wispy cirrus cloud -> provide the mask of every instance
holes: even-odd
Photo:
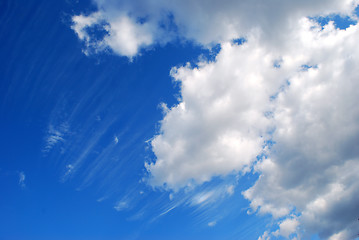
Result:
[[[128,209],[129,206],[127,201],[119,201],[115,204],[114,209],[117,211],[122,211],[126,209]]]
[[[45,145],[42,151],[45,152],[50,152],[57,144],[65,141],[65,137],[66,135],[69,131],[69,126],[66,122],[54,127],[52,124],[49,125],[47,135],[45,141]]]

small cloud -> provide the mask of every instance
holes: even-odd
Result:
[[[289,238],[290,235],[296,232],[297,228],[299,225],[299,221],[295,218],[288,218],[284,220],[279,224],[279,228],[277,231],[272,234],[277,237],[279,236],[282,236],[286,238]]]
[[[24,172],[20,172],[19,175],[19,183],[20,187],[25,188],[26,184],[25,186],[25,180],[26,176],[25,176]]]
[[[77,167],[72,164],[67,164],[65,167],[65,172],[63,176],[62,177],[61,181],[64,182],[70,177],[71,177],[71,174],[73,174],[76,168]],[[81,188],[77,188],[77,191],[81,190],[79,189]]]
[[[268,231],[265,231],[262,236],[259,237],[258,240],[266,240],[270,239],[270,237]]]
[[[66,176],[72,173],[72,172],[74,168],[75,167],[71,164],[70,164],[66,165],[67,172],[66,170],[65,176]]]
[[[118,201],[114,207],[115,210],[118,211],[122,211],[128,208],[129,207],[127,202],[125,201],[119,201],[119,203]]]
[[[230,194],[230,196],[234,194],[234,185],[229,185],[231,186],[228,186],[226,190],[228,194],[229,196]]]
[[[113,142],[114,140],[115,145],[116,144],[120,141],[119,140],[117,136],[115,136]]]
[[[217,223],[216,221],[212,221],[208,223],[209,228],[210,227],[214,227]]]
[[[108,198],[105,196],[103,197],[102,197],[98,199],[97,198],[97,202],[102,202]]]
[[[211,191],[209,192],[203,192],[196,195],[194,197],[192,200],[192,205],[196,205],[205,204],[209,202],[214,193],[215,192]]]
[[[65,140],[64,137],[67,132],[69,131],[69,127],[67,123],[64,123],[55,128],[53,125],[50,125],[48,129],[48,133],[46,139],[46,145],[43,150],[43,152],[49,152],[57,143],[66,141]]]
[[[85,45],[85,49],[82,51],[87,55],[93,53],[97,53],[109,48],[115,53],[119,55],[128,57],[130,61],[144,48],[151,46],[154,42],[152,28],[152,26],[145,22],[141,23],[131,16],[121,15],[114,18],[110,18],[101,12],[96,12],[89,15],[78,15],[72,17],[73,24],[71,28],[75,31],[79,39],[83,41]]]

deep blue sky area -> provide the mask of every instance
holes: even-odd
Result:
[[[254,239],[265,229],[266,221],[258,223],[254,215],[247,217],[246,223],[241,220],[246,213],[247,202],[240,197],[240,191],[222,204],[236,207],[240,213],[225,219],[214,228],[207,227],[207,222],[200,221],[207,210],[186,206],[177,208],[162,217],[157,217],[168,205],[168,193],[162,190],[154,190],[141,180],[145,175],[144,162],[154,157],[146,141],[158,133],[159,123],[163,116],[159,104],[165,101],[170,107],[177,102],[179,86],[171,78],[169,74],[171,67],[183,65],[187,62],[194,62],[200,54],[208,54],[208,52],[190,44],[178,42],[146,50],[131,62],[125,57],[116,56],[110,52],[86,56],[82,51],[83,45],[71,29],[71,15],[89,12],[95,8],[87,1],[40,1],[6,0],[0,2],[0,193],[0,240],[79,239],[223,239],[223,237],[239,239]],[[128,198],[134,203],[124,211],[117,211],[113,208],[119,200]],[[57,132],[61,132],[61,139],[52,144],[47,141]],[[25,177],[24,182],[19,178],[23,173]]]

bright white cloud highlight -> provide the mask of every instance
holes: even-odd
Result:
[[[131,58],[138,54],[139,50],[152,44],[153,43],[152,34],[147,23],[140,24],[125,14],[121,14],[108,20],[105,15],[99,12],[97,12],[87,16],[80,15],[72,17],[73,24],[72,28],[77,34],[80,40],[84,41],[86,46],[85,53],[88,54],[92,51],[96,52],[105,50],[106,48],[110,48],[117,54]],[[105,32],[103,37],[101,40],[101,36],[97,36],[98,32],[91,35],[89,29],[98,28]]]
[[[278,71],[272,67],[274,59],[258,47],[256,53],[252,53],[250,45],[238,46],[227,43],[223,45],[215,63],[201,63],[199,68],[193,69],[189,66],[173,69],[172,76],[181,83],[182,102],[169,110],[161,123],[161,134],[155,137],[151,142],[153,150],[157,157],[156,163],[146,166],[154,177],[152,181],[152,185],[161,185],[165,182],[169,188],[183,187],[192,180],[197,183],[208,181],[212,176],[230,173],[234,171],[246,171],[262,150],[267,133],[271,128],[271,121],[264,113],[271,110],[267,100],[279,87],[279,80]],[[277,86],[265,83],[265,77],[273,83],[278,82]],[[260,66],[264,68],[264,72],[260,72]]]
[[[279,230],[278,230],[272,234],[275,236],[282,236],[286,238],[289,238],[291,234],[295,233],[299,224],[298,220],[294,218],[287,218],[279,224]]]

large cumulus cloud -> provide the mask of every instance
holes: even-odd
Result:
[[[248,37],[248,42],[243,45],[224,44],[214,63],[200,63],[198,69],[187,66],[174,70],[172,74],[182,85],[181,93],[182,99],[180,104],[169,109],[161,124],[161,133],[152,140],[153,149],[157,157],[157,161],[147,167],[153,176],[152,184],[160,185],[165,183],[167,187],[175,189],[189,183],[208,181],[212,176],[228,174],[234,171],[247,171],[250,166],[261,175],[255,185],[242,194],[250,201],[252,209],[261,213],[270,213],[278,222],[281,230],[267,234],[267,238],[281,236],[292,238],[299,237],[304,234],[303,228],[308,233],[317,233],[325,239],[350,239],[359,231],[357,222],[359,170],[359,111],[356,106],[359,101],[358,86],[359,73],[355,66],[359,64],[359,49],[356,45],[359,35],[358,26],[352,26],[344,30],[336,29],[331,22],[323,28],[314,22],[304,18],[298,22],[298,27],[291,34],[290,44],[274,50],[260,45],[256,38]],[[265,143],[269,140],[276,143],[269,151]],[[301,227],[286,227],[284,223],[299,223]],[[265,157],[258,161],[255,157],[264,153]]]
[[[304,55],[304,60],[301,64],[310,64],[311,68],[305,67],[290,78],[290,86],[278,95],[274,115],[274,120],[276,127],[273,137],[275,144],[269,158],[257,163],[255,168],[262,175],[255,185],[243,194],[251,201],[252,207],[264,213],[270,213],[274,216],[281,217],[289,214],[295,209],[302,215],[298,217],[306,228],[319,232],[324,239],[350,239],[358,232],[359,228],[357,222],[359,202],[358,189],[359,178],[357,174],[359,167],[359,110],[357,106],[359,99],[357,91],[359,84],[359,73],[355,66],[359,64],[359,49],[356,45],[359,35],[358,26],[353,26],[345,30],[337,30],[330,23],[323,30],[313,29],[306,33],[306,40],[301,44],[300,52],[293,50],[290,54],[294,56]]]
[[[269,98],[279,87],[281,77],[278,70],[273,67],[273,56],[256,46],[256,43],[243,46],[228,43],[223,45],[215,63],[200,63],[200,67],[193,69],[189,66],[172,70],[172,76],[181,83],[182,102],[168,110],[161,124],[161,134],[155,137],[152,141],[153,150],[157,157],[157,161],[153,164],[149,165],[148,169],[153,175],[153,184],[158,185],[165,183],[171,188],[183,187],[191,181],[198,183],[209,180],[213,176],[248,169],[255,158],[263,149],[264,142],[268,139],[267,133],[271,130],[271,119],[263,113],[270,111]],[[256,48],[256,53],[251,52],[252,48]]]

